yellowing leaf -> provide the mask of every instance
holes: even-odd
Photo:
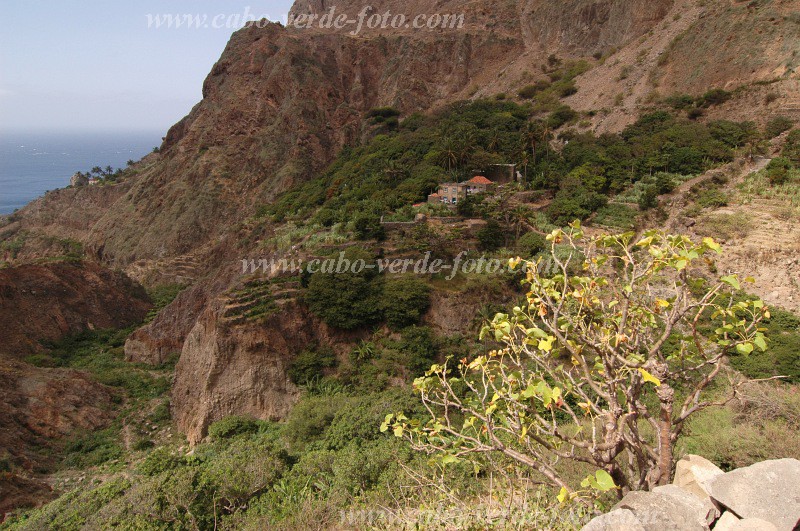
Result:
[[[643,368],[639,368],[638,370],[642,376],[644,381],[652,383],[656,386],[660,386],[661,384],[660,380],[651,374]]]
[[[549,337],[546,339],[541,339],[538,344],[538,348],[543,351],[548,352],[552,351],[552,346],[555,338],[553,337]]]

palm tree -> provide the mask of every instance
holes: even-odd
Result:
[[[440,153],[441,160],[446,166],[449,173],[452,173],[453,168],[458,162],[457,142],[449,135],[443,138],[440,150],[441,154]]]

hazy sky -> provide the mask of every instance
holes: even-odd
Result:
[[[181,118],[201,99],[202,83],[236,27],[230,27],[247,12],[283,22],[292,0],[176,0],[166,1],[140,0],[135,2],[112,0],[0,0],[0,130],[40,129],[55,130],[83,129],[106,130],[164,130]],[[148,28],[148,15],[204,15],[209,28]]]

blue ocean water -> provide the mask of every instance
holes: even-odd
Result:
[[[96,166],[104,167],[124,168],[128,160],[138,160],[161,144],[162,131],[144,132],[117,132],[48,132],[44,133],[22,132],[0,132],[0,215],[11,213],[47,191],[68,186],[71,176],[78,171],[87,171]]]

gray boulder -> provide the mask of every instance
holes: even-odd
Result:
[[[705,486],[713,500],[725,507],[742,519],[758,518],[770,523],[780,530],[792,531],[800,521],[800,461],[793,459],[780,459],[762,462],[713,477],[705,482]]]
[[[645,529],[630,510],[624,509],[616,509],[595,518],[582,528],[582,531],[645,531]]]
[[[778,528],[770,522],[757,518],[749,518],[740,520],[731,527],[731,531],[777,531]]]
[[[636,491],[628,493],[613,509],[627,509],[631,511],[646,531],[661,531],[670,530],[693,531],[707,531],[709,527],[706,516],[704,503],[687,493],[679,496],[673,492],[655,491],[649,492]]]
[[[724,472],[706,458],[696,455],[691,454],[684,457],[677,462],[673,484],[687,491],[701,499],[711,501],[709,495],[705,486],[705,482],[717,476],[725,474]]]
[[[699,518],[702,518],[705,523],[710,526],[719,517],[720,512],[708,496],[701,498],[675,485],[665,485],[654,488],[652,493],[663,494],[674,498],[688,509],[695,510]]]
[[[714,527],[714,531],[730,531],[734,529],[734,526],[741,520],[729,511],[725,511],[722,515],[717,521]]]

